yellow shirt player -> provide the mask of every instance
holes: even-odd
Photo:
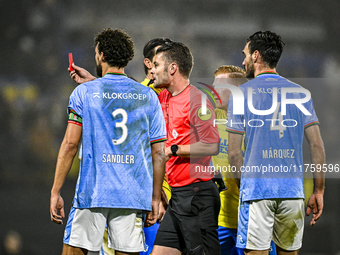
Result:
[[[163,90],[160,88],[154,88],[153,83],[153,81],[151,79],[147,78],[145,78],[143,82],[141,82],[142,85],[147,86],[151,88],[158,94]]]
[[[212,156],[212,162],[215,169],[220,169],[221,172],[226,185],[228,189],[221,192],[220,191],[221,207],[218,221],[218,225],[226,228],[237,229],[238,215],[239,193],[239,189],[234,178],[232,172],[228,171],[229,162],[228,157],[228,133],[223,123],[226,119],[226,114],[224,110],[220,109],[215,109],[215,118],[222,124],[217,124],[219,132],[220,138],[220,153],[216,156]]]
[[[229,65],[225,65],[218,68],[214,73],[215,77],[213,85],[221,100],[221,104],[216,94],[215,96],[216,106],[215,115],[220,137],[220,153],[217,155],[212,157],[212,161],[214,168],[220,170],[223,176],[227,188],[228,189],[220,192],[221,205],[218,222],[218,234],[220,242],[221,251],[221,255],[243,255],[244,251],[236,247],[238,220],[239,189],[229,165],[228,152],[228,133],[226,130],[226,116],[228,108],[228,101],[231,93],[229,89],[223,88],[223,84],[239,86],[247,81],[245,77],[245,71],[240,67]],[[276,255],[275,245],[272,241],[269,255]],[[242,147],[243,152],[245,151],[244,144],[243,142]]]

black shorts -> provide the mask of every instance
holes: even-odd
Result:
[[[213,181],[206,181],[191,184],[183,187],[178,187],[172,188],[172,196],[166,213],[159,227],[154,245],[176,248],[185,254],[193,254],[220,255],[220,247],[217,230],[218,226],[218,218],[220,207],[220,199],[218,189]]]

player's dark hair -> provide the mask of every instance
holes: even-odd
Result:
[[[258,31],[252,35],[247,39],[247,43],[249,42],[248,48],[251,55],[257,49],[260,53],[264,62],[268,64],[270,68],[275,68],[281,56],[285,44],[282,40],[281,36],[276,34],[276,33],[268,31]]]
[[[133,59],[134,53],[134,44],[129,35],[125,32],[123,30],[117,29],[114,30],[110,28],[108,28],[99,33],[95,38],[95,46],[98,45],[98,49],[99,53],[103,52],[104,57],[104,61],[108,63],[110,66],[115,67],[122,68],[127,66],[128,62]]]
[[[189,78],[193,65],[193,57],[188,47],[184,44],[180,42],[168,42],[163,45],[157,49],[156,54],[163,52],[163,59],[165,62],[167,66],[173,62],[177,64],[178,65],[179,71],[184,77]]]
[[[166,42],[172,42],[172,40],[168,38],[156,38],[152,39],[148,42],[145,45],[143,49],[143,54],[144,58],[147,58],[152,61],[152,60],[156,53],[155,48],[155,47],[163,45]],[[144,63],[144,69],[146,75],[148,72],[148,68]]]

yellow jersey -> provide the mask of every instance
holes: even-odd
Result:
[[[153,83],[148,86],[148,85],[150,81],[150,79],[145,78],[143,82],[141,82],[142,85],[147,86],[151,88],[158,94],[163,90],[160,88],[155,88],[153,84]]]
[[[220,140],[220,153],[217,155],[212,157],[212,162],[215,169],[220,169],[227,187],[228,189],[224,191],[220,192],[221,206],[218,221],[218,225],[223,227],[236,229],[238,225],[238,216],[239,194],[239,189],[234,178],[233,179],[233,174],[230,170],[229,166],[228,153],[228,133],[226,130],[226,124],[217,124],[219,132]],[[216,119],[226,119],[226,114],[224,110],[219,109],[215,109],[215,113]],[[242,149],[244,152],[244,145],[242,145]]]

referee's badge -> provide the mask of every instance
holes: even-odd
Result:
[[[202,112],[202,107],[198,110],[198,114],[197,112],[199,119],[200,119],[204,121],[211,119],[212,115],[212,113],[210,109],[209,108],[205,108],[205,110],[206,110],[204,114]]]

